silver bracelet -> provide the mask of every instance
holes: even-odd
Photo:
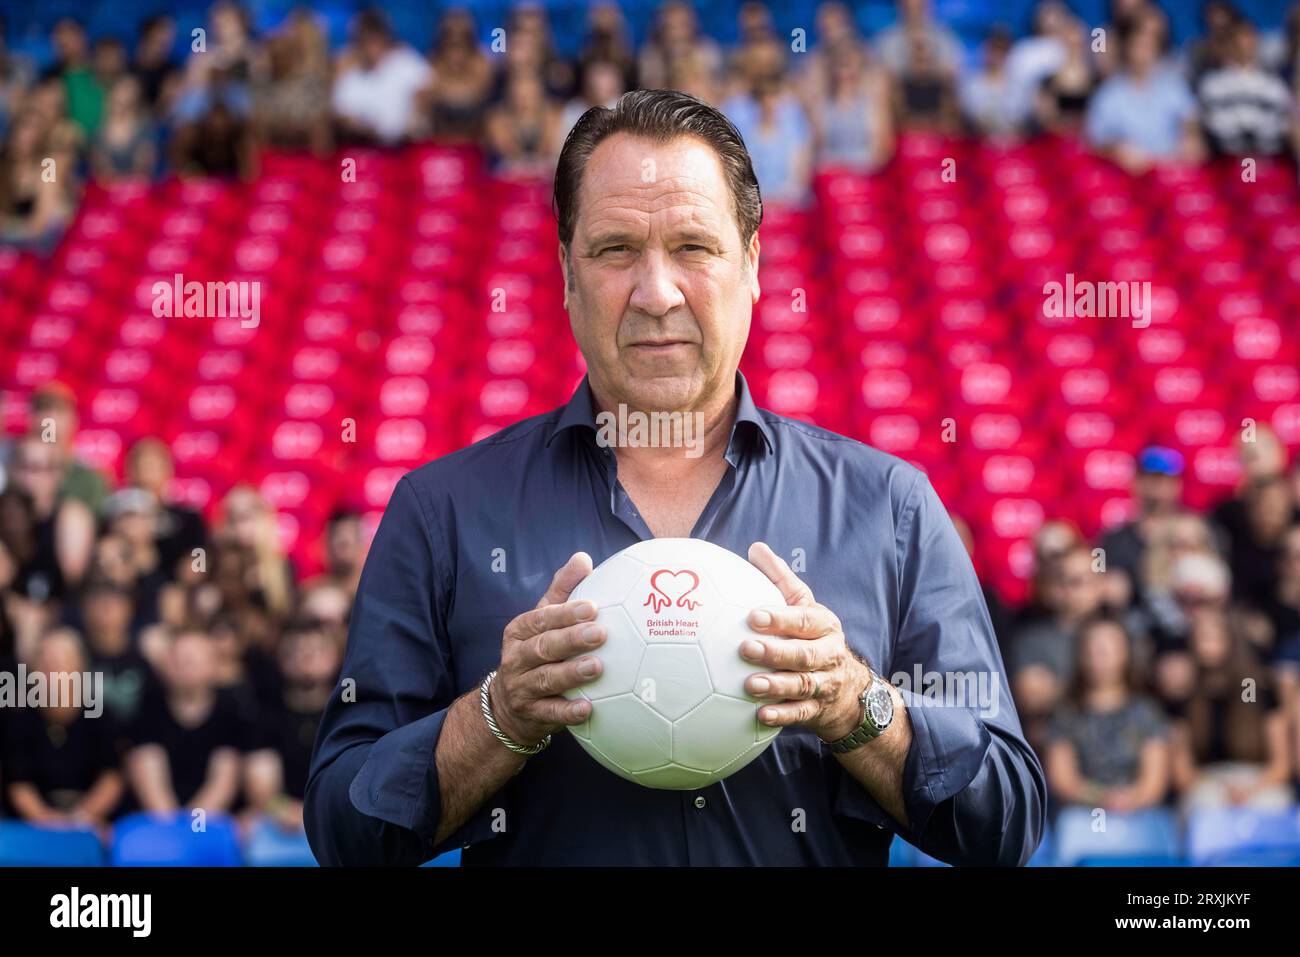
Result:
[[[526,756],[532,756],[543,750],[549,745],[551,738],[550,734],[534,745],[526,747],[515,742],[501,731],[492,713],[490,704],[489,691],[490,686],[497,673],[494,669],[484,679],[480,688],[480,699],[482,714],[492,734],[508,749],[514,753]]]

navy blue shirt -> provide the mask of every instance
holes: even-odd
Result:
[[[909,828],[889,817],[814,734],[801,727],[785,728],[762,755],[727,779],[694,792],[647,789],[604,770],[563,730],[456,833],[435,843],[441,807],[435,752],[447,708],[497,666],[504,626],[537,603],[558,568],[576,551],[587,551],[595,563],[653,535],[617,479],[616,456],[597,443],[592,397],[585,378],[567,405],[526,420],[411,472],[398,483],[368,554],[354,608],[341,684],[322,717],[306,798],[306,828],[314,852],[326,864],[421,863],[450,848],[463,847],[462,864],[817,865],[886,864],[893,831],[947,862],[1019,864],[1028,860],[1041,836],[1047,794],[1041,764],[1024,740],[978,580],[949,515],[922,471],[849,438],[757,408],[738,373],[738,412],[726,453],[728,468],[691,534],[742,555],[759,539],[789,560],[820,602],[839,615],[848,643],[871,667],[903,688],[913,734],[902,783]],[[932,674],[966,686],[944,696]]]

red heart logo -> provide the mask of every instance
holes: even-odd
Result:
[[[652,591],[643,604],[651,606],[653,613],[657,614],[670,605],[693,610],[700,605],[699,601],[688,597],[699,586],[699,576],[691,570],[672,571],[665,569],[659,569],[651,577]]]

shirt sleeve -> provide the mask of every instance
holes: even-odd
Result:
[[[912,729],[912,743],[904,765],[902,788],[908,827],[884,816],[857,781],[843,798],[867,812],[860,815],[892,829],[926,853],[955,865],[1024,865],[1037,847],[1043,833],[1047,793],[1041,764],[1024,739],[978,579],[956,530],[927,477],[918,474],[896,525],[898,577],[898,623],[891,661],[879,669],[898,685]],[[926,687],[909,687],[919,673]]]
[[[340,682],[323,714],[306,792],[304,825],[317,860],[326,865],[420,864],[470,838],[486,819],[478,814],[462,829],[438,844],[433,841],[441,814],[438,774],[434,757],[446,711],[456,698],[444,613],[453,590],[417,491],[408,476],[398,483],[372,543],[358,588]]]

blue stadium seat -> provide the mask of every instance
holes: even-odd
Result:
[[[136,814],[125,817],[116,825],[110,862],[115,866],[184,866],[235,867],[243,864],[234,823],[229,817],[214,814],[207,817],[205,830],[196,832],[192,829],[188,812],[183,811],[167,815]]]
[[[1055,827],[1056,861],[1059,866],[1081,866],[1085,861],[1090,865],[1123,866],[1129,861],[1140,861],[1143,866],[1153,866],[1153,860],[1168,865],[1176,864],[1182,858],[1175,817],[1171,812],[1161,809],[1150,809],[1128,814],[1108,812],[1104,820],[1104,830],[1094,827],[1093,809],[1085,807],[1068,807],[1059,814]]]
[[[421,865],[423,867],[459,867],[461,863],[461,850],[458,848],[445,853]]]
[[[1244,808],[1209,809],[1195,812],[1188,819],[1188,854],[1193,864],[1203,866],[1295,866],[1300,860],[1300,808],[1294,807],[1285,811],[1256,811]]]
[[[250,866],[263,867],[313,867],[318,865],[304,832],[287,832],[271,821],[263,819],[255,824],[245,847],[245,859]]]
[[[0,826],[0,866],[9,867],[32,866],[85,867],[102,867],[105,862],[104,849],[97,834],[92,829],[79,827],[42,827],[15,821],[1,821]]]
[[[898,867],[947,867],[952,866],[925,853],[901,838],[896,836],[890,846],[889,866]]]
[[[1053,832],[1049,821],[1045,826],[1042,838],[1038,847],[1027,864],[1030,867],[1049,867],[1055,864]]]

